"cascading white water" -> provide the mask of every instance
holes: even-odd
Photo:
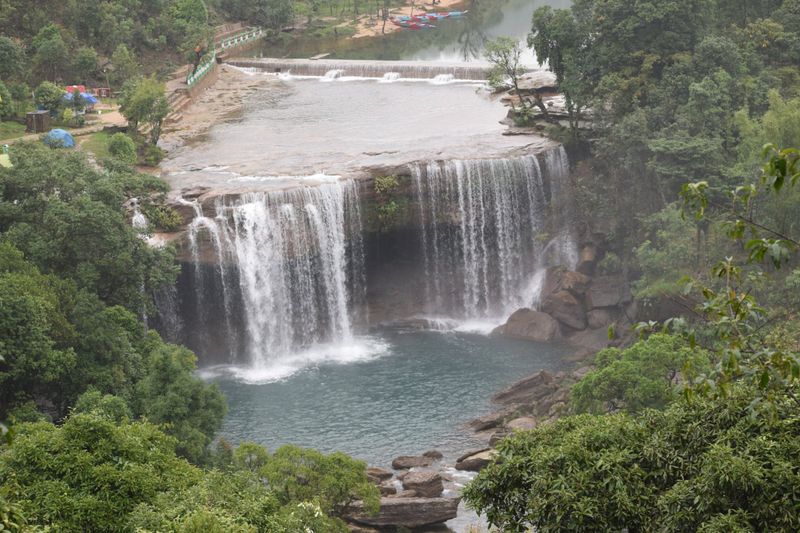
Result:
[[[218,204],[216,217],[212,219],[198,214],[190,226],[189,239],[193,254],[197,254],[197,238],[201,231],[206,233],[216,253],[217,271],[225,302],[226,319],[232,316],[227,293],[237,290],[241,302],[249,363],[256,367],[264,367],[303,347],[325,342],[347,343],[353,339],[354,320],[365,294],[361,219],[357,186],[354,181],[339,181],[312,187],[300,187],[285,191],[247,194],[231,205]],[[232,264],[235,268],[239,287],[231,286]]]
[[[438,74],[432,79],[431,83],[438,85],[442,85],[447,84],[453,82],[455,78],[452,74]]]
[[[400,73],[396,72],[388,72],[383,75],[383,76],[380,81],[382,83],[390,83],[396,81],[400,79]]]
[[[265,72],[282,73],[290,71],[297,76],[325,76],[329,73],[339,71],[341,75],[363,78],[382,78],[388,73],[398,73],[400,78],[432,79],[441,74],[447,74],[458,80],[487,80],[493,65],[484,62],[452,63],[447,62],[354,60],[323,59],[319,60],[301,59],[279,59],[275,58],[245,59],[233,59],[229,64],[242,68],[254,68]]]
[[[568,173],[568,161],[562,147],[547,153],[543,170],[536,156],[525,156],[507,159],[434,161],[412,167],[416,200],[419,209],[428,313],[468,319],[504,318],[517,307],[536,305],[543,280],[543,268],[550,264],[570,264],[575,247],[568,229],[568,214],[562,213],[554,225],[551,208],[563,189],[560,183]],[[557,233],[553,239],[561,244],[545,246],[537,241],[543,231],[556,227]],[[552,256],[542,251],[558,248]]]
[[[321,79],[321,81],[333,81],[342,77],[344,71],[340,69],[334,69],[326,72],[324,76]]]

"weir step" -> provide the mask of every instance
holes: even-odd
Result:
[[[487,62],[453,63],[426,61],[397,61],[317,59],[244,58],[229,58],[226,63],[237,67],[254,68],[269,72],[290,72],[296,75],[323,76],[330,71],[342,71],[342,75],[375,78],[380,78],[389,73],[397,73],[402,78],[433,79],[439,76],[450,76],[457,80],[487,80],[493,67]]]

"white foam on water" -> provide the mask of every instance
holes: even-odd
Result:
[[[401,79],[400,73],[396,72],[386,72],[383,76],[379,81],[379,83],[391,83],[397,81]]]
[[[320,78],[320,81],[327,82],[335,81],[343,76],[344,71],[340,69],[334,69],[328,71],[325,75]]]
[[[308,181],[318,183],[332,183],[340,180],[343,176],[339,175],[329,175],[322,172],[306,176],[288,175],[262,176],[252,176],[250,175],[238,176],[228,179],[228,183],[242,183],[265,182],[283,180],[287,180],[303,182]]]
[[[429,82],[435,85],[445,85],[453,82],[456,78],[451,74],[438,74]]]
[[[240,382],[250,384],[261,384],[282,381],[301,371],[326,365],[338,365],[368,362],[391,353],[390,344],[380,338],[372,337],[359,337],[347,343],[323,343],[307,347],[292,353],[279,356],[269,361],[251,366],[225,365],[210,367],[197,371],[201,379],[210,380],[220,377],[228,377]]]

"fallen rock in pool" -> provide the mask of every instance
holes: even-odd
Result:
[[[433,458],[425,456],[399,456],[392,461],[392,468],[396,470],[406,470],[417,467],[425,467],[429,466],[435,462]]]
[[[494,396],[492,400],[498,403],[508,405],[517,405],[525,403],[532,403],[554,392],[557,387],[552,374],[546,370],[542,370],[512,385]]]
[[[366,472],[367,477],[372,483],[378,484],[389,479],[393,477],[393,473],[390,471],[382,468],[376,467],[367,467]]]
[[[381,498],[381,506],[378,515],[372,517],[364,509],[362,501],[351,504],[346,514],[346,518],[350,521],[369,526],[388,527],[402,527],[411,528],[439,524],[456,517],[460,498]]]
[[[496,452],[490,448],[470,452],[460,457],[456,462],[455,469],[460,470],[478,472],[488,465],[490,463]]]
[[[417,496],[429,498],[439,497],[443,491],[443,484],[442,479],[439,473],[431,471],[413,471],[404,475],[402,481],[403,486],[406,490],[410,490],[416,492]]]
[[[510,316],[505,324],[497,328],[493,333],[497,333],[508,337],[543,342],[552,341],[560,336],[560,330],[558,322],[552,317],[546,313],[527,308],[523,308],[516,311]]]
[[[532,417],[519,417],[507,423],[505,426],[512,430],[519,430],[524,431],[534,429],[537,425],[537,420]]]
[[[442,459],[443,458],[443,454],[437,450],[431,450],[424,452],[422,455],[429,458],[433,459],[434,461],[438,461]]]

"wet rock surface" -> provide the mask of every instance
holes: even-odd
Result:
[[[371,516],[365,511],[361,502],[352,503],[346,516],[349,521],[369,526],[388,527],[396,527],[400,526],[411,528],[439,524],[456,517],[460,498],[456,498],[384,497],[381,501],[380,512],[375,516]]]

